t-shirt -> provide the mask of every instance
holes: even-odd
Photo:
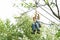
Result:
[[[36,16],[36,20],[35,18],[36,21],[40,21],[38,18],[38,13]],[[35,17],[35,14],[32,16]]]

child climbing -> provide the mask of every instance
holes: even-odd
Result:
[[[37,33],[40,34],[40,28],[41,26],[39,22],[40,16],[37,12],[36,10],[35,13],[35,14],[33,18],[32,29],[33,30],[32,34],[36,34],[35,33],[37,29]]]

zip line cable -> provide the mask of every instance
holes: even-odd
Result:
[[[39,7],[45,11],[45,12],[51,16],[56,20],[59,22],[60,22],[59,20],[58,20],[48,12],[43,8],[40,6],[42,5],[38,4],[40,3],[35,1],[36,7]],[[52,0],[52,2],[53,2],[53,1]],[[46,5],[46,4],[45,3],[45,5]]]
[[[52,21],[42,14],[40,12],[40,14],[53,23],[55,23],[56,25],[56,23]],[[35,1],[36,7],[37,9],[38,7],[38,3],[40,3]]]
[[[40,12],[41,15],[53,23],[55,23],[57,26],[57,24],[48,18],[42,14]]]
[[[57,26],[57,24],[48,18],[42,14],[40,12],[41,15],[53,23],[55,23]],[[39,12],[38,11],[38,13],[39,13]]]
[[[38,6],[48,14],[53,17],[53,18],[59,22],[60,22],[59,20],[58,20],[48,12],[43,8],[40,6]]]

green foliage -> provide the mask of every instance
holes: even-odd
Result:
[[[32,24],[32,19],[28,16],[26,15],[28,14],[24,14],[24,15],[17,19],[17,20],[16,24],[11,24],[9,19],[6,19],[6,21],[2,21],[0,18],[0,40],[60,40],[58,39],[60,36],[60,31],[58,31],[58,32],[54,34],[55,33],[51,33],[57,31],[56,27],[56,23],[55,25],[51,25],[50,27],[47,27],[43,24],[41,24],[42,27],[40,29],[40,34],[35,33],[37,34],[31,34],[32,30],[31,26]],[[56,35],[56,36],[55,37],[55,35]]]
[[[22,2],[21,5],[26,8],[30,9],[31,8],[36,8],[36,5],[30,2],[31,3],[28,3]]]
[[[0,40],[14,40],[12,39],[17,40],[18,40],[18,37],[21,37],[22,39],[23,35],[23,34],[19,32],[17,28],[16,29],[16,25],[12,24],[11,25],[9,19],[6,20],[6,22],[3,22],[0,18]]]
[[[45,0],[45,3],[48,4],[48,0]]]
[[[60,28],[56,34],[56,35],[59,39],[60,36]]]

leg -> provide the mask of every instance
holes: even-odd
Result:
[[[37,22],[39,26],[40,28],[41,26],[39,21],[38,20]]]
[[[39,25],[40,24],[36,23],[37,33],[40,34],[40,30]]]
[[[32,30],[33,30],[32,34],[35,34],[36,28],[35,27],[35,23],[33,23],[32,26]]]

